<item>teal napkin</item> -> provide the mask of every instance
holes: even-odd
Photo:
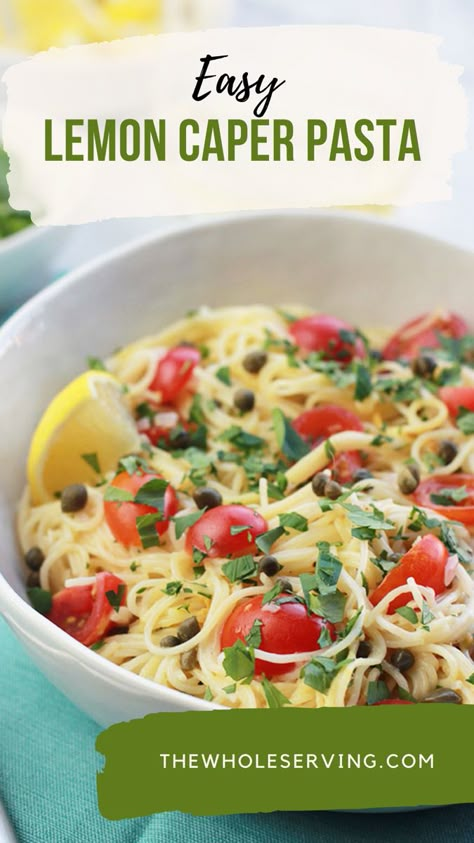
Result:
[[[293,839],[301,843],[365,843],[369,840],[406,843],[413,840],[422,843],[472,842],[474,838],[474,806],[459,806],[399,814],[374,815],[345,813],[284,813],[198,818],[178,813],[167,813],[129,821],[111,822],[101,817],[97,807],[95,788],[95,775],[100,758],[95,754],[94,743],[99,727],[79,711],[42,676],[16,641],[4,621],[0,619],[0,793],[20,843],[162,843],[269,843],[287,843]]]

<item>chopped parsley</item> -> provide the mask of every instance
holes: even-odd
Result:
[[[421,623],[423,628],[427,631],[429,631],[429,624],[435,617],[430,610],[428,605],[424,599],[422,602],[421,619]]]
[[[343,502],[342,506],[346,511],[350,520],[356,526],[352,531],[352,535],[360,540],[370,540],[376,537],[378,530],[390,530],[394,529],[394,523],[385,519],[383,513],[372,504],[372,512],[369,512],[355,505]]]
[[[122,599],[125,592],[126,585],[122,583],[123,584],[118,585],[117,591],[111,590],[106,591],[105,595],[109,603],[116,613],[119,611]]]
[[[329,690],[333,680],[340,669],[349,662],[345,660],[338,662],[334,659],[322,656],[314,657],[302,670],[300,675],[306,685],[324,694]]]
[[[250,525],[231,525],[230,528],[230,534],[233,535],[238,535],[246,531],[250,531]],[[248,534],[250,535],[249,542],[253,541],[252,540],[252,537],[250,533]]]
[[[227,386],[231,386],[231,381],[230,370],[228,366],[222,366],[216,371],[215,375],[217,379]]]
[[[48,614],[52,606],[52,596],[50,591],[37,587],[27,589],[27,594],[33,608],[40,613],[44,615]]]
[[[309,446],[299,435],[293,428],[290,421],[279,408],[273,408],[272,413],[273,425],[275,432],[278,446],[283,454],[289,459],[293,461],[297,461],[311,451]]]
[[[103,497],[105,501],[111,502],[115,502],[119,504],[126,502],[133,502],[135,498],[134,494],[128,490],[124,489],[111,485],[106,487]]]
[[[430,499],[432,503],[442,506],[452,506],[465,500],[469,495],[465,486],[458,487],[451,487],[441,488],[438,492],[430,494]]]
[[[167,481],[162,478],[156,477],[142,485],[138,490],[134,499],[136,503],[150,506],[161,512],[164,512],[164,498],[166,490],[169,485]]]
[[[132,454],[121,458],[118,464],[118,472],[123,471],[127,472],[131,476],[137,473],[141,470],[148,471],[149,467],[145,460],[137,455]]]
[[[331,438],[329,438],[325,440],[324,444],[324,448],[325,454],[328,460],[331,461],[333,460],[336,454],[336,451],[330,439]]]
[[[172,516],[170,520],[174,521],[176,538],[179,541],[186,529],[196,523],[206,510],[204,508],[188,514],[180,516]]]
[[[291,704],[287,697],[278,690],[273,683],[264,676],[263,675],[261,682],[262,688],[267,702],[268,708],[274,709],[283,707]]]
[[[230,560],[222,565],[222,572],[230,582],[235,582],[245,580],[255,575],[257,571],[257,565],[254,559],[251,555],[245,555]]]
[[[197,424],[204,424],[205,419],[202,407],[202,397],[199,393],[195,393],[193,396],[189,414],[189,420]]]
[[[261,627],[263,622],[260,619],[256,618],[253,622],[252,626],[249,631],[245,637],[245,641],[248,646],[254,648],[259,648],[261,643]]]
[[[406,606],[401,606],[394,611],[409,622],[413,625],[416,625],[418,622],[418,617],[416,613],[413,608]]]
[[[357,401],[362,401],[370,395],[372,390],[372,384],[370,371],[367,367],[360,363],[356,364],[356,376],[354,398]]]
[[[100,358],[93,356],[88,356],[87,359],[87,364],[89,369],[91,370],[104,371],[108,371],[104,363]]]
[[[282,593],[283,589],[282,581],[278,580],[273,587],[264,594],[262,601],[262,606],[272,601]]]
[[[81,458],[96,474],[100,475],[102,474],[97,453],[89,453],[81,454]]]
[[[237,425],[231,425],[216,438],[221,441],[229,441],[236,449],[246,452],[256,449],[261,449],[267,444],[263,438],[247,432]]]
[[[226,673],[229,677],[237,681],[244,680],[251,681],[254,674],[255,661],[254,656],[250,649],[238,638],[232,646],[223,649],[224,655],[223,666]]]
[[[383,680],[368,682],[367,693],[367,705],[371,705],[390,698],[390,693],[386,684]]]
[[[146,549],[160,545],[159,535],[156,529],[157,522],[162,520],[160,511],[155,513],[149,513],[136,517],[136,524],[141,543],[143,548]]]
[[[302,532],[306,532],[308,529],[308,523],[307,519],[303,516],[295,512],[291,512],[287,513],[283,513],[279,515],[280,526],[284,528],[290,528],[297,531]]]
[[[456,424],[463,434],[469,435],[474,433],[474,412],[470,411],[463,407],[461,407],[456,420]]]
[[[264,554],[268,554],[273,545],[280,537],[286,533],[284,527],[278,526],[267,531],[261,534],[255,539],[255,543],[258,549]]]
[[[311,594],[309,607],[311,611],[322,616],[327,620],[333,623],[338,623],[342,621],[344,617],[347,596],[338,590],[333,593],[324,594]]]
[[[180,593],[183,587],[183,583],[180,581],[170,581],[162,591],[162,592],[168,596],[174,596]]]

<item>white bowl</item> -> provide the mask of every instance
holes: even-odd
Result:
[[[298,300],[361,325],[378,322],[395,325],[440,303],[459,311],[474,325],[474,308],[471,293],[474,270],[474,255],[429,238],[357,215],[301,212],[264,215],[242,215],[157,235],[95,261],[63,278],[31,300],[0,330],[0,394],[4,396],[4,408],[0,418],[1,461],[3,484],[0,494],[0,610],[37,665],[76,704],[102,725],[141,716],[152,711],[208,709],[214,705],[160,686],[117,667],[81,645],[34,611],[25,598],[24,577],[15,535],[14,512],[25,478],[25,460],[32,431],[46,404],[63,385],[83,369],[87,354],[105,355],[114,348],[160,328],[200,304],[286,303]]]

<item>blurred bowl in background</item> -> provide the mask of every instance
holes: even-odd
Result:
[[[54,279],[53,260],[57,250],[62,247],[69,234],[69,229],[65,227],[37,228],[33,225],[29,225],[19,231],[6,237],[0,238],[0,316],[18,306],[48,283]],[[0,78],[10,65],[24,58],[24,54],[7,50],[0,50]],[[0,139],[1,137],[1,123],[6,103],[6,89],[3,81],[0,86]]]

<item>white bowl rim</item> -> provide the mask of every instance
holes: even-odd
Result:
[[[344,220],[374,228],[385,228],[394,229],[411,237],[433,243],[441,243],[459,253],[470,255],[474,253],[449,242],[393,223],[389,220],[373,218],[360,213],[359,218],[354,211],[307,209],[280,210],[263,212],[250,211],[189,220],[184,223],[178,218],[175,225],[156,232],[149,232],[127,244],[114,248],[67,273],[36,294],[18,309],[0,328],[0,359],[17,331],[34,313],[57,295],[65,292],[90,273],[125,255],[132,255],[148,245],[202,230],[239,223],[277,218],[337,220]],[[227,707],[164,686],[126,670],[85,647],[39,613],[20,596],[0,572],[0,613],[9,616],[44,642],[48,641],[66,654],[92,668],[97,672],[97,657],[102,661],[101,670],[104,676],[137,690],[143,689],[149,699],[183,705],[189,710],[232,710]]]

